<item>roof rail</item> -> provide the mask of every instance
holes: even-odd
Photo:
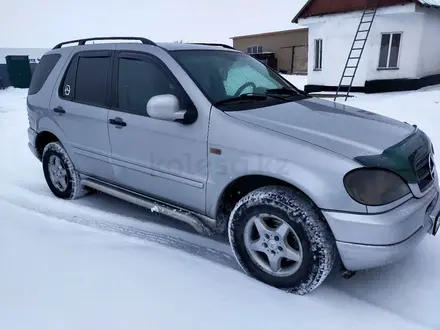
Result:
[[[225,48],[229,49],[236,50],[235,48],[229,45],[217,43],[193,43],[191,44],[199,45],[216,46],[224,47]]]
[[[137,40],[142,42],[142,44],[151,45],[157,46],[155,45],[157,44],[148,39],[140,37],[96,37],[92,38],[88,38],[72,40],[60,43],[53,47],[53,49],[58,49],[62,47],[64,45],[74,43],[78,43],[78,45],[85,45],[86,41],[105,40]]]

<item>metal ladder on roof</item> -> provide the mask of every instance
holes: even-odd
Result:
[[[366,6],[364,10],[357,30],[348,56],[334,100],[335,102],[340,95],[343,97],[345,92],[345,102],[348,99],[359,64],[367,42],[368,37],[376,15],[378,7],[374,7]]]

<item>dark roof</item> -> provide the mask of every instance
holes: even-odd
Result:
[[[304,18],[314,16],[319,16],[328,14],[341,13],[362,10],[373,2],[372,1],[366,0],[349,0],[351,1],[343,0],[308,0],[292,21],[293,23],[297,23],[299,18]],[[386,7],[414,2],[422,6],[427,7],[440,8],[440,0],[378,0],[379,7]]]

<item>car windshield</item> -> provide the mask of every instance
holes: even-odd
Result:
[[[264,101],[268,98],[260,97],[239,97],[244,95],[259,96],[266,96],[277,95],[279,97],[271,96],[281,102],[283,98],[278,95],[282,94],[290,95],[299,93],[296,89],[277,74],[268,68],[261,62],[246,54],[238,52],[212,50],[192,50],[188,51],[173,51],[172,55],[190,76],[209,100],[214,104],[221,104],[228,100],[235,101]]]

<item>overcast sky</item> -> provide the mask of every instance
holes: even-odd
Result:
[[[296,26],[290,22],[306,0],[161,0],[68,0],[1,0],[0,13],[0,47],[31,47],[46,48],[65,40],[93,36],[127,35],[134,36],[144,36],[155,41],[171,41],[181,40],[189,42],[212,42],[231,43],[230,37],[237,35],[273,31],[293,28]]]

